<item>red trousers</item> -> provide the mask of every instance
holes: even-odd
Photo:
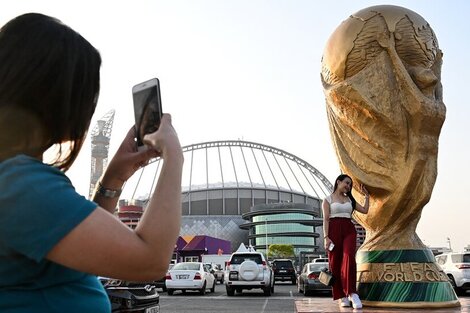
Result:
[[[350,218],[330,218],[328,236],[335,245],[332,251],[328,251],[328,255],[330,270],[335,278],[335,282],[332,289],[333,291],[333,299],[338,299],[349,295],[356,292],[356,262],[355,258],[356,248],[356,229]]]

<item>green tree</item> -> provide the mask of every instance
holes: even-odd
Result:
[[[270,244],[268,250],[268,258],[272,259],[273,258],[292,258],[296,255],[294,253],[294,249],[293,245],[289,244]]]

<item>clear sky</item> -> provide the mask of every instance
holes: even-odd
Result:
[[[57,17],[87,38],[102,53],[101,94],[93,123],[111,109],[116,109],[116,113],[110,150],[112,154],[133,122],[131,89],[133,85],[156,76],[161,82],[163,110],[172,114],[182,145],[208,141],[241,139],[266,144],[289,152],[305,160],[317,168],[332,182],[340,172],[329,132],[322,86],[320,80],[320,62],[325,43],[336,27],[351,14],[369,6],[381,4],[393,4],[409,8],[424,17],[430,24],[436,34],[444,54],[442,77],[447,115],[439,140],[438,176],[431,200],[424,208],[417,232],[425,243],[432,246],[447,246],[448,237],[454,249],[460,250],[470,243],[470,143],[469,139],[470,107],[465,92],[468,87],[469,62],[470,2],[425,0],[384,2],[360,0],[351,1],[241,0],[89,1],[16,0],[3,3],[0,13],[1,25],[17,15],[28,12],[38,12]],[[86,195],[88,191],[90,164],[90,144],[87,140],[79,158],[68,173],[78,191]]]

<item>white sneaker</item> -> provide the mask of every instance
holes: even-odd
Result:
[[[340,306],[343,307],[350,307],[351,305],[351,303],[349,299],[347,298],[349,297],[344,297],[342,298],[341,298],[340,302]]]
[[[352,307],[355,309],[360,309],[362,308],[362,304],[361,301],[359,297],[356,293],[354,293],[349,296],[349,299],[352,303]]]

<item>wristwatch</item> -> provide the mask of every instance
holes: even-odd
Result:
[[[122,191],[121,189],[119,190],[115,190],[106,188],[100,183],[102,182],[98,182],[98,186],[97,193],[107,198],[114,198],[119,197]]]

